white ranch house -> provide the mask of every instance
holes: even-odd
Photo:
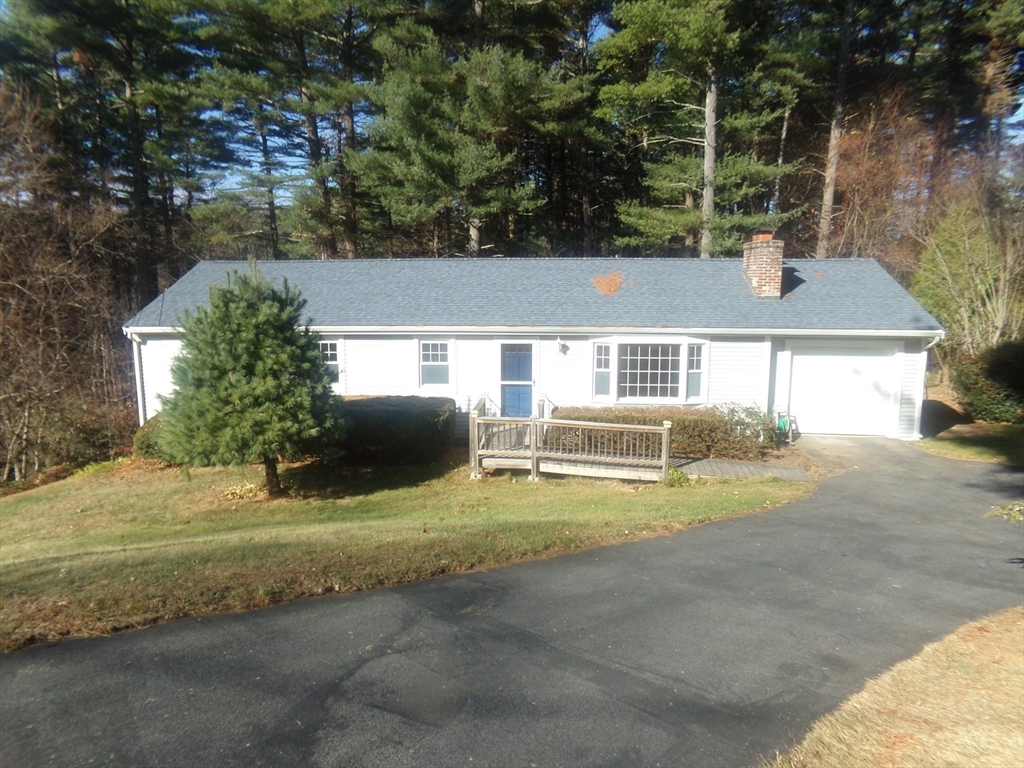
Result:
[[[451,397],[465,414],[483,398],[489,415],[546,417],[558,406],[743,404],[794,416],[800,432],[918,439],[928,349],[943,336],[943,327],[872,259],[782,260],[782,242],[768,237],[746,244],[743,259],[448,259],[260,262],[262,274],[275,282],[285,279],[307,298],[307,323],[320,334],[322,354],[335,376],[334,391],[340,395],[414,395]],[[133,343],[140,424],[160,410],[159,396],[171,392],[170,367],[181,346],[181,317],[207,300],[209,289],[246,264],[213,261],[200,263],[123,327]]]

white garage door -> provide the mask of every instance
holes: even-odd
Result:
[[[837,342],[829,345],[792,344],[791,411],[801,432],[811,434],[892,435],[897,431],[897,415],[899,378],[896,369],[896,347],[890,343],[852,342]]]

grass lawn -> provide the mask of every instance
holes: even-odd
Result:
[[[955,426],[936,437],[922,440],[915,444],[930,452],[950,458],[995,462],[1016,465],[1024,465],[1024,424],[1000,424],[972,423]]]
[[[810,486],[773,480],[710,480],[678,487],[546,477],[535,483],[505,475],[470,481],[466,466],[441,465],[387,469],[325,469],[314,465],[283,467],[282,482],[293,489],[291,497],[271,501],[258,492],[261,468],[212,468],[193,471],[188,482],[175,470],[131,461],[99,468],[0,500],[0,651],[69,636],[99,635],[192,614],[252,609],[309,595],[354,591],[581,550],[603,544],[670,532],[701,522],[772,507],[808,494]]]

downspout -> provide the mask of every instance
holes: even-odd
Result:
[[[920,398],[915,404],[915,412],[914,435],[912,439],[917,440],[921,439],[923,435],[921,431],[921,423],[923,400],[927,398],[927,379],[928,357],[927,352],[938,344],[944,337],[944,332],[934,336],[930,343],[923,349],[924,357],[924,370],[922,377],[921,385],[917,389],[917,393]]]
[[[144,389],[144,384],[141,353],[141,340],[135,335],[130,332],[127,328],[122,328],[125,335],[129,337],[132,343],[133,353],[133,360],[135,371],[135,376],[137,403],[137,407],[140,426],[144,425],[148,419],[146,412]]]

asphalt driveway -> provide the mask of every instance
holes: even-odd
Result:
[[[896,441],[806,438],[805,449],[851,468],[824,481],[813,497],[761,515],[710,524],[683,533],[551,560],[350,596],[330,596],[248,614],[185,620],[124,635],[20,651],[0,659],[0,763],[11,767],[44,765],[202,766],[605,765],[750,766],[799,740],[810,724],[876,675],[965,622],[1024,601],[1024,528],[984,515],[992,506],[1022,495],[1021,470],[935,458]]]

